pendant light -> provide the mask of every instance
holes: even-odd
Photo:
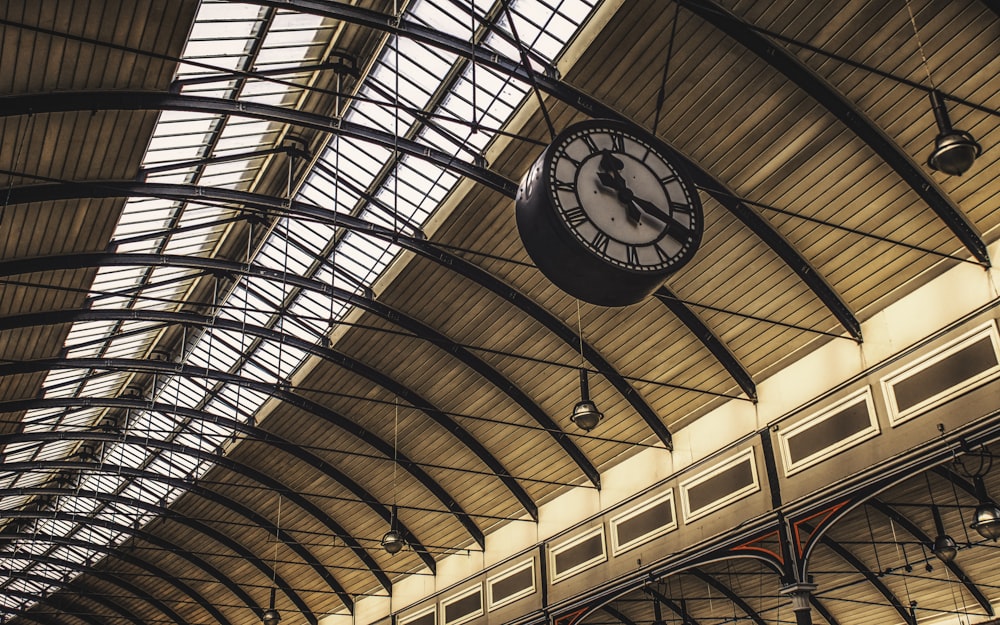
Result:
[[[956,541],[949,535],[945,533],[942,520],[939,509],[937,505],[932,505],[931,508],[936,530],[936,536],[931,547],[932,552],[940,559],[944,562],[950,562],[954,560],[957,555],[958,549]]]
[[[915,19],[909,0],[906,0],[906,8],[930,88],[929,96],[938,131],[932,151],[928,157],[927,163],[930,168],[951,175],[962,175],[971,168],[976,158],[982,154],[982,148],[969,132],[953,129],[943,95],[936,87],[931,74],[929,64],[920,39]]]
[[[393,555],[401,551],[405,545],[403,537],[397,526],[397,506],[394,504],[391,509],[390,528],[383,536],[381,540],[381,545],[384,550],[391,555]]]
[[[581,398],[574,407],[570,419],[575,425],[586,432],[592,431],[599,423],[603,418],[603,414],[597,408],[595,403],[590,399],[589,390],[588,375],[586,369],[581,368],[579,371],[580,377],[580,390]]]
[[[277,547],[280,536],[281,500],[281,494],[278,495],[277,518],[275,528],[275,542],[272,559],[272,583],[270,593],[269,606],[267,610],[262,613],[261,620],[264,625],[278,625],[281,619],[280,612],[275,608],[276,590],[276,577]]]
[[[939,132],[935,140],[935,146],[928,158],[928,166],[935,170],[951,175],[962,175],[971,168],[976,158],[982,154],[982,147],[968,131],[954,129],[951,125],[947,107],[942,94],[935,89],[930,92],[931,104]]]
[[[581,366],[579,370],[581,399],[574,406],[570,419],[575,425],[586,432],[592,431],[603,418],[603,414],[598,410],[595,403],[590,399],[588,375],[587,370]],[[577,302],[579,352],[581,361],[585,362],[583,346],[584,342],[582,328],[582,322],[579,299]]]
[[[392,484],[393,502],[390,515],[390,528],[383,536],[380,542],[381,546],[388,554],[393,555],[400,552],[406,544],[404,538],[398,527],[398,509],[396,503],[396,479],[398,463],[398,399],[394,401],[394,429],[393,452],[393,473]]]
[[[280,622],[281,618],[279,611],[275,609],[276,588],[273,585],[270,592],[269,608],[263,613],[261,618],[263,625],[276,625]]]
[[[958,471],[965,476],[973,480],[976,497],[978,501],[970,528],[975,530],[984,538],[995,541],[1000,537],[1000,509],[995,502],[989,495],[985,486],[984,477],[992,468],[993,456],[987,447],[982,446],[978,452],[970,452],[970,457],[976,454],[979,458],[978,466],[974,471],[970,471],[959,457],[955,458],[954,463]]]
[[[985,538],[996,542],[1000,535],[1000,509],[994,501],[988,495],[982,475],[977,474],[973,477],[978,503],[973,516],[973,521],[970,526]]]

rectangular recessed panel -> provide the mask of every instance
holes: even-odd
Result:
[[[414,613],[413,615],[409,615],[400,620],[400,625],[436,625],[436,610],[432,607],[421,612]]]
[[[613,553],[616,555],[629,549],[649,541],[677,527],[674,511],[672,489],[653,499],[643,503],[611,520],[613,547]]]
[[[936,363],[895,384],[893,388],[898,408],[902,412],[937,394],[945,391],[966,380],[997,366],[998,362],[989,337],[983,337],[970,345],[950,355]]]
[[[534,559],[522,563],[509,570],[487,579],[489,609],[493,609],[534,593],[535,589]]]
[[[996,328],[991,322],[989,325],[974,331],[934,352],[905,369],[886,378],[883,383],[891,411],[891,418],[894,424],[902,422],[948,399],[1000,375],[1000,361]]]
[[[566,543],[552,548],[552,574],[554,582],[563,579],[606,560],[603,525]]]
[[[808,417],[779,433],[779,438],[786,476],[823,461],[861,442],[879,434],[879,430],[870,389],[867,387]]]
[[[759,490],[753,447],[748,449],[739,454],[719,463],[682,483],[681,488],[686,522],[707,514]]]
[[[454,625],[465,622],[479,616],[483,613],[482,589],[478,586],[470,591],[448,599],[443,602],[443,609],[444,623],[447,625]]]

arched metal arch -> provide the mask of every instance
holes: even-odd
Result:
[[[205,378],[237,385],[268,395],[310,413],[371,444],[362,434],[367,433],[360,425],[353,424],[341,415],[317,403],[272,384],[202,367],[159,361],[117,358],[94,358],[90,359],[48,359],[0,364],[0,376],[41,371],[51,368],[128,370],[139,372],[154,372]],[[351,546],[366,565],[373,566],[372,572],[390,588],[391,584],[377,566],[369,562],[363,548],[332,519],[308,501],[269,476],[244,465],[239,465],[247,475],[284,493]],[[459,523],[482,545],[483,535],[457,503],[417,464],[397,451],[396,461],[404,467],[448,508]],[[339,480],[346,488],[355,483],[354,491],[365,503],[375,500],[367,492],[330,464],[316,458],[331,476],[340,474]],[[221,466],[236,462],[222,456],[208,454],[208,459]],[[272,444],[284,444],[287,450],[297,447],[270,434]],[[201,450],[190,450],[202,454]]]
[[[10,188],[8,205],[85,197],[154,197],[188,201],[214,201],[231,203],[269,213],[277,212],[300,216],[392,242],[473,281],[516,306],[575,349],[580,347],[580,336],[544,308],[480,267],[417,237],[409,237],[350,215],[338,213],[298,201],[288,202],[266,195],[209,187],[175,184],[109,181],[90,181],[16,187]],[[656,413],[623,376],[588,343],[583,341],[584,356],[629,402],[668,449],[672,448],[671,435]],[[722,343],[699,321],[692,323],[698,317],[674,299],[666,303],[676,314],[680,308],[687,313],[678,317],[705,345]],[[738,366],[734,369],[723,363],[738,382],[742,376],[741,388],[753,399],[757,397],[750,376]],[[588,475],[592,482],[599,485],[599,474]]]
[[[36,594],[15,589],[5,589],[2,594],[37,601],[36,605],[49,606],[57,615],[51,615],[54,617],[63,615],[78,619],[90,625],[107,625],[107,621],[98,618],[92,613],[83,611],[76,604],[67,597],[58,596],[38,597]],[[38,619],[43,614],[48,615],[48,613],[40,613],[36,606],[25,610],[19,610],[0,606],[0,613],[14,613],[21,617],[25,617],[34,622],[52,625],[49,621]],[[128,619],[135,625],[149,625],[145,622]],[[23,577],[15,573],[14,577]],[[91,596],[86,599],[93,599]]]
[[[86,440],[125,444],[170,451],[213,463],[226,469],[245,476],[282,494],[286,498],[315,518],[350,548],[380,582],[389,579],[363,547],[337,523],[310,501],[274,478],[229,458],[176,443],[139,436],[132,436],[106,432],[90,431],[48,431],[42,432],[0,435],[0,446],[23,442],[40,442],[64,440]],[[331,588],[347,605],[351,605],[348,593],[332,574],[324,570],[323,578]],[[6,464],[0,470],[6,470]]]
[[[872,498],[865,503],[904,528],[909,533],[919,541],[928,545],[933,544],[933,539],[924,532],[908,518],[889,505],[876,498]],[[941,561],[986,612],[990,617],[995,615],[991,602],[955,561]]]
[[[137,479],[141,479],[161,482],[175,488],[184,490],[216,504],[275,534],[279,540],[293,551],[325,581],[328,573],[323,565],[293,537],[261,515],[240,503],[190,480],[172,477],[149,471],[106,463],[73,461],[65,460],[51,460],[14,463],[8,462],[0,466],[0,472],[58,471],[62,470],[100,472]],[[312,625],[316,625],[318,620],[298,595],[289,591],[287,587],[283,587],[283,591],[288,597],[302,612],[307,621]],[[353,601],[345,605],[353,611]]]
[[[0,318],[0,331],[35,326],[92,321],[118,321],[133,320],[202,326],[239,332],[283,343],[327,360],[382,386],[430,417],[461,441],[489,467],[523,505],[533,520],[537,520],[537,507],[524,490],[502,465],[480,442],[446,414],[420,395],[377,370],[340,352],[311,343],[296,336],[268,328],[222,318],[216,318],[190,313],[146,309],[124,310],[102,309],[83,309],[79,310],[65,310]],[[435,561],[431,558],[423,560],[432,572],[435,568]],[[384,520],[389,521],[389,511],[381,510]]]
[[[331,464],[307,450],[285,439],[257,427],[205,411],[127,397],[113,398],[89,397],[56,397],[0,402],[0,413],[17,412],[34,408],[73,407],[89,407],[128,408],[177,415],[196,420],[218,424],[237,432],[242,432],[255,440],[286,452],[299,460],[324,473],[327,477],[348,489],[365,505],[387,522],[391,519],[390,511],[376,501],[374,496]],[[352,536],[346,534],[341,537],[368,568],[375,567],[372,573],[388,592],[391,588],[391,582],[385,573]],[[413,549],[425,563],[430,562],[429,568],[434,573],[436,564],[427,550],[406,526],[397,520],[400,529]],[[232,467],[225,467],[253,478],[252,469],[234,462]],[[325,524],[328,516],[318,519]],[[217,458],[216,454],[209,454],[209,458]],[[130,361],[137,364],[144,361]]]
[[[692,625],[699,625],[698,621],[688,612],[670,598],[660,592],[655,588],[647,586],[642,590],[649,595],[652,599],[657,602],[664,605],[676,614],[681,617],[682,622]]]
[[[745,600],[732,590],[729,586],[712,576],[707,574],[700,569],[696,567],[686,571],[690,574],[721,592],[726,597],[749,616],[752,621],[758,625],[767,625],[765,621],[757,611]]]
[[[298,125],[328,132],[341,132],[345,135],[392,147],[392,135],[358,126],[353,133],[343,132],[343,127],[331,124],[330,118],[274,106],[220,99],[147,92],[117,92],[78,92],[69,97],[52,98],[52,94],[39,94],[27,96],[9,96],[0,98],[0,117],[33,112],[63,112],[71,110],[180,110],[245,116]],[[457,171],[513,199],[516,188],[515,183],[484,168],[466,164],[434,149],[406,140],[406,145],[399,148],[416,157],[425,158],[442,167],[455,169],[452,165],[462,164]],[[727,349],[718,349],[722,342],[713,335],[713,341],[705,341],[706,325],[688,328],[720,362],[740,385],[744,386],[750,377]],[[658,418],[650,419],[647,412],[639,412],[669,447],[669,434]],[[681,320],[685,324],[696,313],[689,311]],[[669,307],[673,310],[685,305],[675,300]],[[744,390],[753,398],[757,395],[752,387]],[[815,272],[806,271],[803,275],[814,280]],[[732,202],[731,193],[727,201]]]
[[[712,0],[676,0],[683,6],[738,42],[792,82],[837,118],[855,134],[867,143],[879,157],[891,167],[909,187],[919,195],[960,241],[984,267],[990,267],[990,262],[987,247],[975,227],[933,179],[917,166],[908,155],[854,104],[807,66],[784,48],[776,45],[746,25],[743,20]]]
[[[505,393],[540,424],[578,465],[583,473],[599,488],[600,474],[578,447],[568,438],[539,406],[495,369],[469,351],[427,325],[379,302],[309,278],[258,266],[216,259],[172,255],[96,253],[46,257],[0,262],[0,277],[45,271],[104,266],[177,266],[271,279],[294,287],[318,292],[332,298],[347,302],[379,316],[448,352],[488,380]],[[265,393],[275,393],[287,397],[287,401],[311,411],[359,437],[389,458],[396,455],[400,463],[438,497],[440,501],[454,513],[481,547],[485,537],[454,499],[405,456],[395,454],[392,446],[373,434],[338,414],[314,403],[270,387]]]
[[[134,613],[103,596],[95,594],[88,594],[85,590],[76,588],[74,584],[44,576],[31,574],[26,572],[9,570],[2,573],[9,578],[22,579],[27,581],[45,584],[60,588],[63,593],[75,595],[98,604],[109,611],[117,614],[134,625],[150,625]],[[34,599],[40,602],[52,605],[52,601],[58,598],[55,594],[40,599],[35,595],[27,593],[19,593],[30,599]],[[2,592],[10,594],[18,592],[10,588],[5,588]],[[108,622],[103,620],[98,625],[105,624]],[[54,609],[61,609],[53,605]]]
[[[285,579],[247,548],[240,543],[211,526],[195,519],[188,517],[166,507],[115,493],[72,488],[61,488],[50,486],[35,486],[0,489],[0,497],[27,495],[53,495],[67,497],[78,497],[106,502],[121,503],[131,507],[155,513],[170,520],[184,525],[196,532],[205,536],[229,549],[259,570],[267,580],[272,580],[277,587],[283,589],[296,606],[305,613],[309,612],[307,605]],[[255,604],[253,609],[258,618],[263,615],[263,609]]]
[[[911,614],[900,600],[888,587],[875,572],[871,571],[861,560],[845,547],[824,533],[819,539],[820,543],[827,547],[863,576],[889,603],[905,624],[916,625]]]
[[[410,21],[341,2],[327,2],[319,0],[248,0],[252,3],[297,11],[345,21],[413,40],[471,59],[478,65],[487,67],[535,86],[572,107],[591,116],[615,119],[634,124],[633,120],[595,98],[554,76],[530,70],[518,62],[459,38]],[[670,146],[676,158],[689,170],[697,185],[703,188],[766,243],[799,277],[827,307],[842,326],[857,340],[861,341],[860,324],[853,313],[839,295],[826,281],[773,226],[744,203],[718,179],[675,148]]]
[[[103,552],[164,580],[203,608],[221,624],[228,625],[229,621],[203,596],[185,583],[171,576],[164,570],[149,562],[104,545],[92,544],[88,541],[67,537],[36,533],[0,532],[0,538],[36,539],[42,542],[72,546]],[[77,570],[117,586],[138,599],[152,606],[178,625],[187,625],[186,620],[181,617],[171,608],[151,594],[122,577],[101,569],[86,566],[72,561],[39,554],[25,554],[25,558]],[[136,530],[130,527],[104,522],[124,532],[134,534]],[[27,515],[34,514],[40,518],[42,513],[24,513]]]

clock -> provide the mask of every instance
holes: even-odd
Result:
[[[574,124],[558,134],[529,169],[517,190],[516,217],[519,234],[529,255],[544,275],[564,292],[590,303],[606,306],[623,306],[638,302],[656,290],[668,276],[692,259],[700,243],[704,226],[700,199],[686,171],[669,157],[671,151],[662,142],[632,125],[612,120],[593,119]]]

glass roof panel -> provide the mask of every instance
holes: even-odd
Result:
[[[343,118],[391,133],[397,130],[468,163],[478,156],[528,93],[527,86],[419,43],[390,38],[362,82],[359,93],[371,102],[353,100]],[[203,0],[185,48],[185,58],[214,68],[182,62],[176,79],[218,75],[218,82],[182,86],[185,93],[289,106],[299,102],[313,74],[293,69],[318,61],[336,24],[314,16],[219,0]],[[456,175],[420,159],[394,153],[392,148],[334,135],[298,191],[296,199],[393,228],[421,228],[458,180]],[[149,182],[198,184],[250,190],[265,159],[251,153],[273,147],[284,128],[274,122],[189,112],[162,111],[143,161]],[[400,250],[384,241],[305,220],[282,218],[252,260],[255,266],[284,270],[353,292],[372,286]],[[127,200],[114,235],[118,253],[211,255],[236,209],[145,197]],[[220,316],[317,342],[351,307],[315,291],[301,291],[278,280],[244,276],[220,294]],[[187,347],[188,363],[267,382],[290,378],[306,357],[306,352],[271,340],[250,339],[232,331],[210,329]],[[201,273],[177,268],[116,266],[99,269],[90,302],[93,308],[176,309]],[[535,60],[553,61],[597,0],[517,0],[511,3],[519,33]],[[156,401],[251,421],[268,396],[260,392],[207,379],[161,376]],[[135,320],[123,323],[91,322],[73,324],[66,343],[68,357],[145,358],[162,330],[157,324]],[[489,1],[415,0],[407,10],[406,20],[427,24],[464,39],[479,37],[478,45],[517,58],[509,39],[483,29],[478,19],[498,8]],[[190,422],[172,414],[130,411],[129,430],[144,437],[212,451],[235,440],[227,428],[201,420]],[[136,444],[105,444],[101,461],[180,477],[202,475],[212,465],[191,456]],[[121,371],[52,369],[45,379],[45,397],[118,396],[130,375]],[[100,473],[83,475],[81,487],[126,495],[156,504],[173,501],[181,491],[161,483]],[[106,409],[30,410],[24,420],[38,430],[91,427],[104,417]],[[7,462],[67,458],[81,446],[74,440],[7,446]],[[61,509],[89,513],[128,524],[148,522],[150,514],[125,506],[78,498]],[[120,532],[70,523],[46,522],[51,529],[115,545],[128,537]],[[289,68],[279,82],[228,75],[226,70],[272,69]],[[0,483],[36,484],[52,479],[48,473],[38,471],[0,478]],[[9,545],[1,550],[6,564],[17,562],[54,576],[70,575],[63,569],[35,565],[13,556]],[[102,554],[63,546],[57,552],[78,562],[101,560]],[[208,164],[200,159],[242,153],[240,160]],[[28,498],[4,498],[3,506],[24,506]],[[396,100],[411,109],[424,109],[424,116],[395,108]],[[472,133],[471,123],[483,124],[481,131]]]

